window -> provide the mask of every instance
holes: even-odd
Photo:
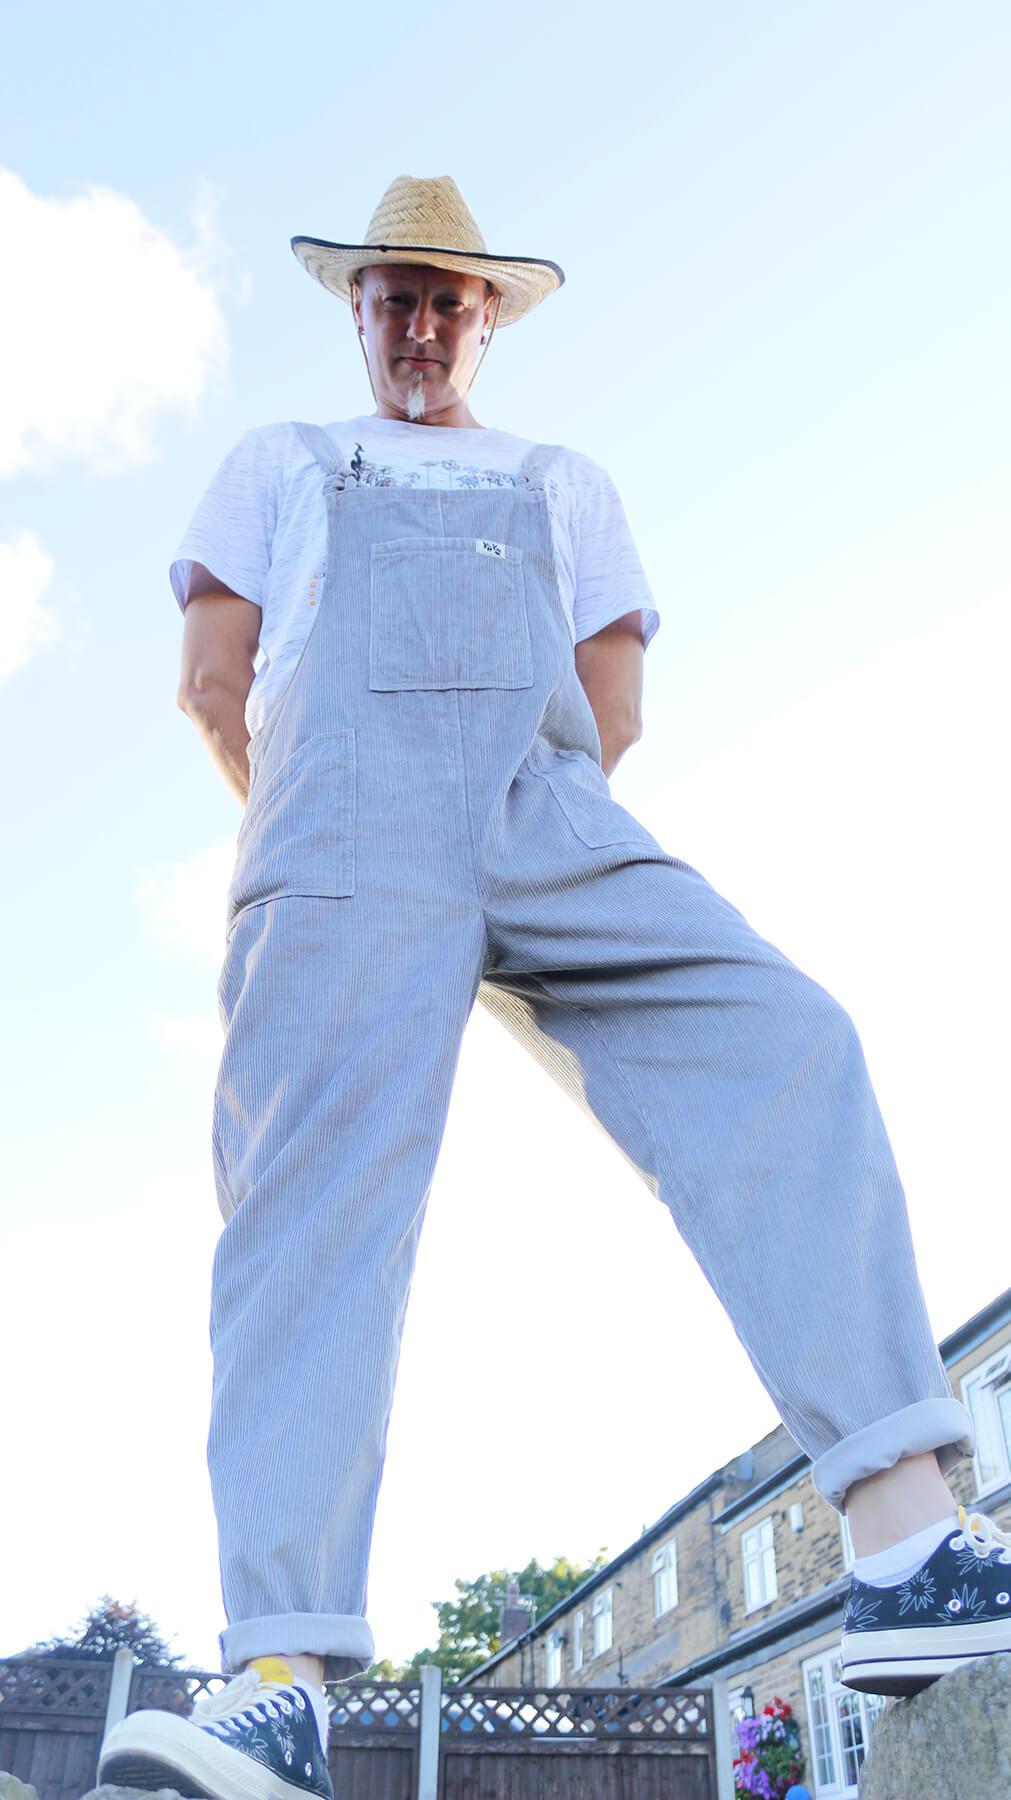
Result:
[[[572,1673],[576,1673],[582,1668],[583,1660],[583,1645],[584,1613],[580,1609],[573,1617],[571,1629],[571,1658],[570,1667]]]
[[[754,1716],[754,1701],[752,1692],[742,1685],[731,1690],[728,1695],[728,1706],[732,1728],[743,1719]]]
[[[562,1678],[562,1653],[560,1633],[557,1629],[551,1633],[546,1642],[545,1651],[545,1682],[548,1687],[554,1687],[560,1685]]]
[[[1011,1478],[1011,1344],[990,1357],[961,1380],[962,1398],[973,1418],[978,1440],[974,1459],[977,1493],[981,1494]]]
[[[773,1520],[771,1515],[751,1530],[744,1533],[741,1540],[744,1572],[745,1611],[751,1611],[768,1603],[776,1598],[778,1593],[773,1536]]]
[[[865,1755],[871,1724],[886,1703],[883,1697],[858,1694],[841,1686],[841,1659],[838,1651],[832,1651],[803,1663],[811,1753],[811,1776],[816,1800],[857,1800],[859,1770]]]
[[[676,1543],[673,1539],[654,1553],[651,1565],[654,1589],[654,1615],[657,1619],[677,1606],[678,1598]]]
[[[594,1630],[594,1641],[593,1656],[598,1656],[610,1649],[613,1641],[613,1590],[609,1588],[603,1594],[596,1596],[591,1608]]]

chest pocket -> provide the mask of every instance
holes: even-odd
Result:
[[[371,554],[370,689],[377,691],[478,688],[518,689],[532,686],[533,677],[522,551],[488,539],[415,537],[373,544]]]

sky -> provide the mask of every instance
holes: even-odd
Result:
[[[221,1608],[205,1448],[210,1371],[206,1319],[217,1215],[208,1153],[223,903],[239,813],[175,703],[181,628],[166,569],[204,485],[241,432],[270,420],[344,418],[372,408],[347,310],[301,271],[287,245],[294,233],[355,242],[394,175],[454,175],[493,252],[548,257],[566,268],[567,285],[525,321],[498,334],[472,397],[479,422],[585,451],[617,481],[663,620],[647,656],[644,737],[615,772],[614,794],[848,1007],[856,1020],[903,1174],[931,1322],[944,1336],[1007,1284],[1008,959],[1006,954],[1008,85],[1011,26],[1005,5],[855,0],[850,4],[518,5],[489,14],[404,4],[336,11],[307,0],[146,9],[98,0],[91,8],[21,9],[5,28],[0,141],[0,722],[4,844],[2,1317],[6,1345],[0,1655],[73,1627],[100,1594],[136,1600],[193,1666],[216,1667]],[[379,1655],[401,1660],[436,1637],[431,1603],[486,1569],[619,1550],[701,1478],[774,1427],[775,1415],[724,1315],[661,1208],[613,1149],[479,1009],[468,1030],[412,1291],[373,1552],[370,1610]],[[786,1280],[767,1304],[790,1313]]]

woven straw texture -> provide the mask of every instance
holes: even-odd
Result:
[[[484,239],[455,182],[448,176],[423,179],[400,176],[390,184],[375,210],[362,243],[350,245],[301,236],[291,239],[293,252],[306,271],[331,292],[350,302],[351,283],[360,268],[385,262],[424,264],[476,275],[490,281],[502,297],[498,323],[504,325],[517,321],[564,282],[564,275],[559,266],[545,259],[494,256],[488,253]]]

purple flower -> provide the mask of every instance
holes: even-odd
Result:
[[[736,1725],[736,1733],[740,1748],[749,1751],[754,1751],[763,1737],[762,1722],[759,1718],[748,1717],[738,1721]]]

